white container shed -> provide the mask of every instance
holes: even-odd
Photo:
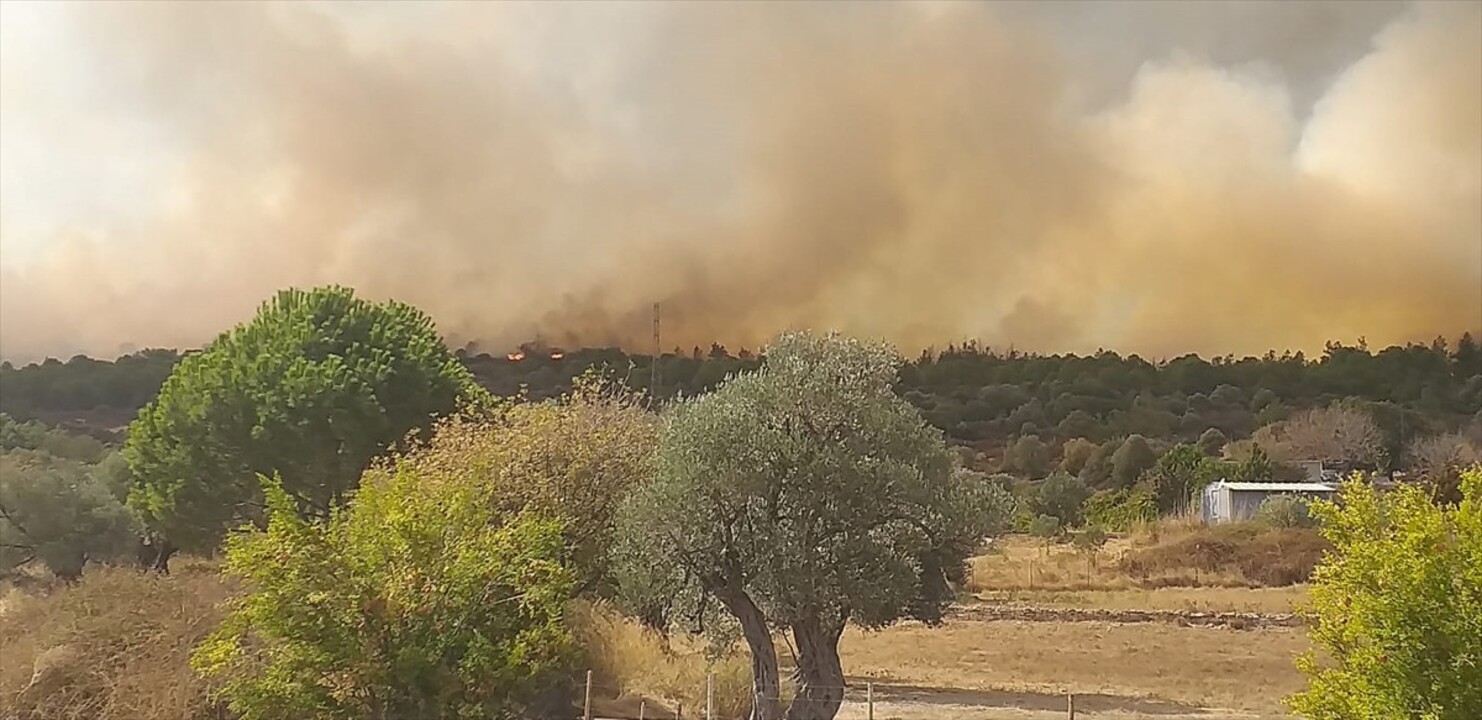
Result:
[[[1202,517],[1205,523],[1224,523],[1252,519],[1265,499],[1275,495],[1295,495],[1310,498],[1330,499],[1337,491],[1336,486],[1324,483],[1308,482],[1229,482],[1221,480],[1210,484],[1202,491],[1201,500]]]

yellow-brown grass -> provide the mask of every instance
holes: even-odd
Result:
[[[988,554],[972,559],[969,592],[1017,590],[1121,590],[1172,587],[1215,587],[1250,588],[1290,586],[1304,582],[1329,545],[1312,529],[1272,528],[1253,522],[1209,527],[1179,519],[1142,526],[1125,537],[1113,538],[1095,555],[1080,551],[1068,543],[1048,543],[1022,535],[998,539]]]
[[[76,584],[58,586],[45,593],[10,594],[0,618],[0,716],[20,720],[202,720],[217,716],[207,696],[207,685],[192,672],[188,660],[192,647],[214,629],[221,616],[219,604],[230,596],[231,588],[218,577],[214,567],[200,562],[180,561],[170,577],[124,568],[93,567]]]
[[[661,703],[662,711],[649,713],[648,717],[671,717],[679,702],[692,710],[704,708],[707,674],[715,673],[716,714],[722,717],[744,717],[750,710],[750,663],[744,651],[736,648],[718,658],[708,658],[705,644],[698,639],[687,637],[665,637],[601,604],[575,602],[570,610],[573,626],[593,671],[596,690],[631,707],[640,698],[647,699],[650,709]]]
[[[950,620],[936,629],[912,622],[876,632],[847,630],[840,648],[845,670],[850,676],[943,689],[1024,692],[1055,695],[1071,692],[1174,701],[1192,707],[1209,707],[1285,715],[1280,700],[1304,685],[1292,659],[1309,646],[1303,630],[1282,628],[1244,631],[1159,624],[1053,623],[1001,621]]]

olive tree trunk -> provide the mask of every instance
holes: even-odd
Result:
[[[792,624],[791,629],[797,649],[797,691],[787,713],[787,720],[833,720],[843,700],[845,680],[838,652],[838,644],[843,628],[843,623],[825,625],[815,616],[806,618]]]
[[[718,594],[727,608],[739,621],[751,655],[753,684],[751,720],[781,720],[782,716],[780,701],[780,676],[775,646],[765,618],[748,595],[743,590]]]

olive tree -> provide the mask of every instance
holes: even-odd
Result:
[[[836,646],[847,623],[876,628],[905,617],[937,622],[954,595],[950,585],[965,578],[965,557],[1006,522],[1011,501],[999,485],[955,467],[943,440],[892,387],[900,359],[889,347],[833,336],[794,334],[778,339],[758,371],[729,378],[710,394],[673,405],[663,417],[655,477],[631,494],[620,511],[615,562],[623,596],[644,614],[723,636],[737,627],[753,658],[753,718],[771,720],[782,715],[774,631],[790,635],[796,658],[797,691],[786,717],[795,720],[833,717],[842,699],[844,679]]]
[[[109,485],[102,466],[84,464],[32,450],[12,450],[0,454],[0,575],[36,560],[58,577],[68,580],[77,579],[88,561],[120,561],[131,557],[136,537],[134,520]]]
[[[480,393],[470,374],[445,346],[427,314],[399,302],[374,303],[358,298],[348,288],[330,287],[309,291],[285,290],[263,305],[251,321],[220,335],[202,351],[185,357],[173,370],[156,400],[145,407],[131,427],[124,451],[135,477],[129,501],[149,525],[177,544],[206,550],[214,546],[228,527],[263,515],[259,475],[280,477],[283,489],[306,517],[325,517],[353,488],[372,459]]]

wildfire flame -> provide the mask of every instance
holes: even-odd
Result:
[[[507,360],[511,362],[517,362],[523,360],[526,356],[523,351],[517,351],[512,353],[508,353],[506,356]]]
[[[564,358],[565,354],[563,351],[556,350],[551,352],[550,357],[553,360],[560,360]]]

